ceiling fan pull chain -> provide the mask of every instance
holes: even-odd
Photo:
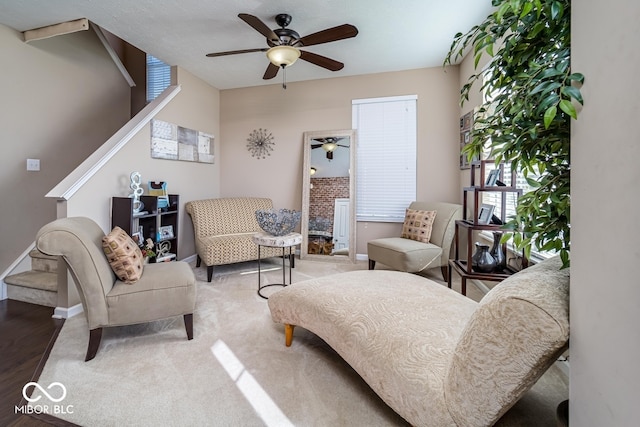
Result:
[[[284,65],[282,65],[283,73],[283,83],[282,88],[286,90],[287,86],[286,85],[286,66]]]

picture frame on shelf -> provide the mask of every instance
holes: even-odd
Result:
[[[168,226],[163,226],[159,227],[158,232],[158,241],[173,239],[174,237],[174,233],[173,226],[171,225],[166,225]]]
[[[478,218],[477,220],[478,224],[486,225],[490,223],[495,207],[494,205],[486,204],[483,203],[480,208],[478,214]]]
[[[144,239],[141,231],[140,231],[133,233],[131,236],[132,240],[138,245],[141,245]]]
[[[492,186],[496,186],[500,174],[500,170],[498,169],[494,169],[489,172],[485,184],[485,186],[491,187]]]

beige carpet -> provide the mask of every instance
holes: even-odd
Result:
[[[300,328],[296,328],[292,348],[284,347],[283,326],[272,323],[266,301],[257,295],[257,276],[253,271],[256,263],[243,263],[235,266],[216,269],[212,283],[206,283],[206,269],[194,267],[199,281],[194,327],[195,339],[187,341],[182,318],[105,330],[99,352],[94,360],[84,363],[88,334],[85,317],[77,316],[66,321],[38,382],[45,387],[53,382],[61,382],[68,392],[62,404],[73,411],[57,417],[83,426],[287,426],[391,426],[407,424],[381,401],[350,367],[318,337]],[[498,424],[502,426],[554,426],[555,407],[568,396],[566,379],[553,367],[538,383]],[[351,265],[296,260],[293,282],[343,271],[366,268],[366,263]],[[281,271],[269,271],[262,276],[269,283],[281,282]],[[276,292],[279,288],[273,287],[267,292]]]

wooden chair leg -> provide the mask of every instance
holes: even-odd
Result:
[[[448,282],[448,266],[441,266],[441,270],[443,278],[445,282]]]
[[[285,324],[285,344],[287,347],[291,346],[292,341],[293,337],[293,333],[295,326],[296,325]]]
[[[373,270],[375,269],[375,265],[376,261],[371,259],[369,259],[368,262],[368,268],[369,270]]]
[[[207,281],[210,282],[212,281],[213,271],[213,266],[207,266]]]
[[[192,313],[190,314],[186,314],[183,316],[184,318],[185,327],[188,339],[188,340],[192,340],[193,338],[193,315]]]
[[[199,255],[197,255],[196,263],[196,267],[200,267],[201,263],[201,259]]]
[[[86,355],[85,362],[93,359],[96,355],[100,345],[102,333],[102,328],[98,328],[90,330],[89,342]]]

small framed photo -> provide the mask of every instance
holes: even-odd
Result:
[[[174,232],[172,224],[167,226],[163,226],[159,227],[159,231],[158,232],[159,236],[159,240],[164,240],[173,239],[174,237]]]
[[[485,186],[495,186],[499,177],[500,173],[500,169],[494,169],[489,172],[485,184]]]
[[[140,231],[132,234],[131,236],[133,240],[137,245],[141,245],[143,242],[143,236],[141,231]]]
[[[495,207],[494,205],[486,204],[482,204],[479,210],[478,215],[478,224],[482,224],[485,225],[490,223],[493,213]]]

